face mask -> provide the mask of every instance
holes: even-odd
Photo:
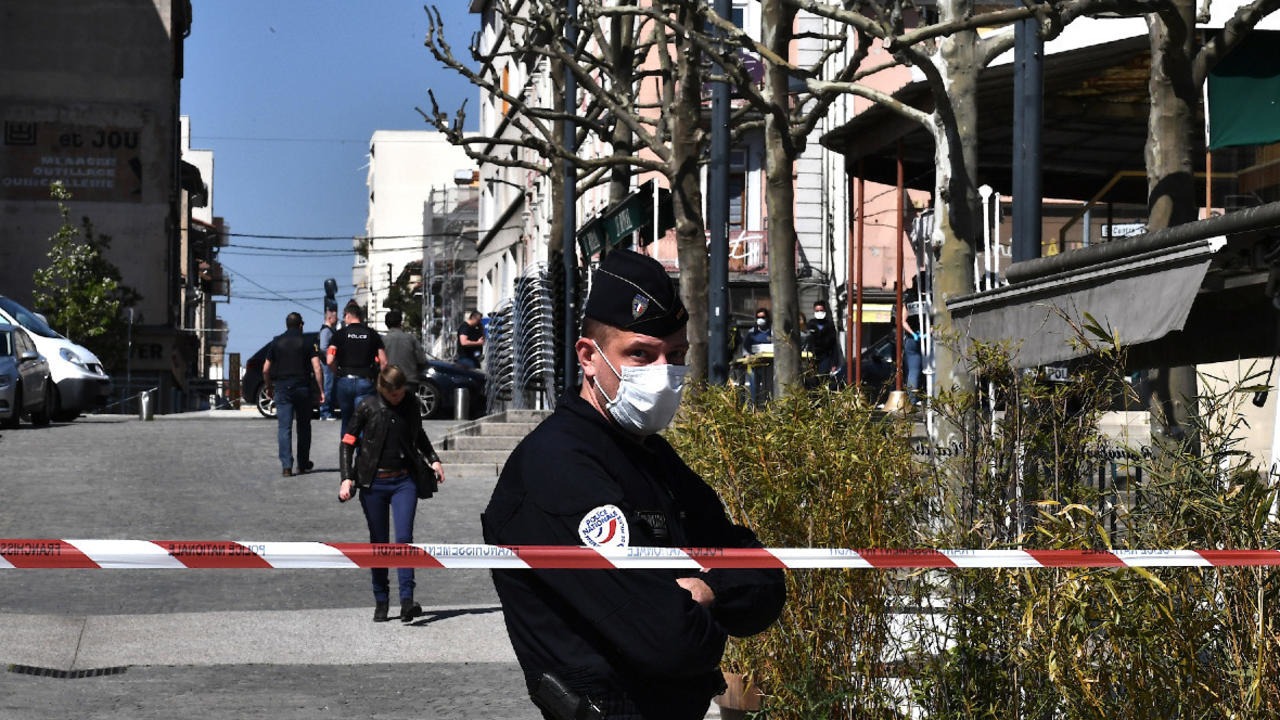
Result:
[[[593,341],[600,356],[620,381],[616,397],[610,399],[597,380],[593,378],[597,388],[607,401],[606,409],[623,430],[636,435],[647,436],[665,429],[672,421],[681,401],[687,366],[683,365],[662,364],[641,366],[624,366],[620,372],[611,364],[599,346]]]
[[[826,318],[827,314],[825,311],[814,311],[814,320],[823,320]]]
[[[762,328],[766,327],[768,323],[767,319],[763,318],[756,318],[756,325]]]

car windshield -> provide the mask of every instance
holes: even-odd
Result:
[[[0,356],[10,356],[14,355],[13,346],[12,335],[11,331],[0,331]]]
[[[44,320],[16,302],[4,296],[0,296],[0,307],[20,325],[30,331],[44,337],[57,338],[63,337],[51,328]]]

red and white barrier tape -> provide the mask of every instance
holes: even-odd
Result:
[[[769,549],[533,546],[501,546],[477,544],[382,544],[301,542],[0,539],[0,569],[269,569],[405,567],[432,569],[667,569],[758,568],[798,569],[1045,568],[1205,567],[1280,566],[1280,550],[982,550],[773,548]]]

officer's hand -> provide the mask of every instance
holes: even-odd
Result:
[[[683,577],[676,580],[679,585],[690,593],[694,601],[703,607],[707,607],[711,605],[715,598],[714,591],[701,579],[694,577]]]
[[[345,479],[341,481],[339,493],[338,494],[340,502],[345,502],[352,497],[354,490],[354,481],[350,479]]]

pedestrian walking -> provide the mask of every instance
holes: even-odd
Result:
[[[387,362],[382,340],[378,333],[364,324],[364,309],[353,301],[344,306],[344,327],[334,334],[327,352],[327,362],[335,372],[335,393],[341,417],[340,436],[344,436],[347,432],[350,417],[361,400],[374,392],[374,379],[379,371]]]
[[[444,482],[443,466],[423,428],[418,399],[408,391],[406,374],[397,366],[389,365],[377,375],[377,393],[364,398],[356,409],[340,446],[340,501],[348,501],[358,488],[371,543],[388,543],[393,522],[396,543],[412,543],[420,481],[427,482],[426,473],[433,473],[436,485]],[[421,607],[414,599],[415,578],[413,568],[398,568],[397,574],[401,622],[407,622],[423,614]],[[374,622],[384,622],[389,619],[390,584],[388,568],[373,568],[372,585],[375,602]]]
[[[402,329],[403,316],[401,311],[392,309],[385,314],[384,319],[387,329],[382,337],[388,364],[398,366],[405,373],[410,393],[415,395],[422,375],[427,367],[426,355],[419,340]]]
[[[323,398],[320,405],[320,420],[327,421],[334,419],[334,386],[335,376],[334,371],[325,360],[334,333],[337,329],[337,312],[336,303],[331,305],[332,300],[326,299],[324,321],[318,336],[318,346],[322,360],[323,386]]]
[[[293,432],[295,424],[297,431],[297,467],[299,474],[305,474],[314,467],[310,458],[311,440],[311,415],[313,408],[313,387],[318,390],[320,403],[326,402],[318,347],[303,336],[303,318],[298,312],[291,312],[286,317],[286,332],[274,338],[268,349],[262,372],[264,385],[276,403],[278,452],[283,476],[294,475]]]
[[[687,312],[660,262],[628,250],[609,252],[595,273],[576,350],[583,377],[581,388],[558,401],[555,411],[517,446],[504,467],[481,519],[486,543],[520,545],[706,547],[760,547],[751,529],[730,522],[718,497],[659,434],[673,418],[681,399],[685,374]],[[767,628],[779,617],[785,599],[784,574],[776,569],[716,569],[712,570],[496,570],[492,572],[510,638],[531,695],[548,718],[559,717],[549,705],[559,686],[574,696],[570,702],[595,705],[603,719],[695,720],[704,717],[712,698],[726,687],[719,667],[727,637],[751,635]]]
[[[485,343],[485,330],[481,323],[483,316],[477,311],[473,310],[468,315],[467,319],[458,330],[457,354],[457,364],[473,369],[481,369],[481,359]]]

